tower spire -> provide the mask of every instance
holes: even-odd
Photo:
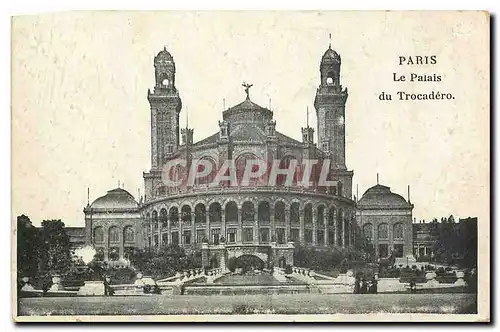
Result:
[[[90,190],[88,186],[87,191],[87,205],[91,205],[89,203]]]
[[[379,173],[377,173],[377,185],[379,185]]]
[[[309,110],[307,105],[306,110],[306,127],[309,128]]]
[[[186,128],[189,128],[189,117],[188,108],[186,105]]]
[[[329,33],[329,49],[331,49],[331,33]]]

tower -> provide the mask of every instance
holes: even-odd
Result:
[[[331,160],[333,169],[346,170],[345,153],[345,105],[348,95],[347,88],[343,89],[340,83],[340,75],[341,59],[340,55],[329,47],[322,57],[320,65],[320,75],[321,79],[320,84],[317,90],[314,104],[317,116],[317,128],[319,149],[323,151]]]
[[[179,127],[179,116],[182,106],[181,99],[175,85],[175,63],[170,53],[165,48],[154,57],[155,79],[155,85],[153,93],[148,89],[148,100],[150,104],[151,116],[151,162],[153,170],[161,167],[169,156],[176,152],[180,142]]]

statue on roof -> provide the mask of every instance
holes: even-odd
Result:
[[[253,85],[254,84],[250,84],[245,82],[241,85],[245,88],[245,92],[247,96],[247,99],[251,99],[249,97],[249,90]]]

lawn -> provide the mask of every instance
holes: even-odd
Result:
[[[320,294],[284,294],[280,295],[247,295],[225,296],[216,295],[210,296],[181,295],[172,297],[157,295],[150,296],[49,298],[27,298],[19,300],[19,315],[57,316],[62,315],[148,315],[213,314],[253,314],[257,313],[290,314],[328,314],[341,313],[345,314],[364,313],[473,313],[477,305],[475,294],[365,294],[361,295],[347,294],[332,295]]]

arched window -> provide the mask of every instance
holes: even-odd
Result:
[[[404,235],[404,228],[402,223],[395,223],[393,227],[393,235],[394,239],[403,239]]]
[[[190,223],[191,221],[191,207],[188,205],[184,205],[181,209],[181,219],[183,223]]]
[[[233,223],[238,221],[238,208],[236,203],[232,201],[231,201],[227,203],[225,207],[225,214],[226,222],[233,222]]]
[[[388,225],[384,223],[378,226],[378,239],[388,239]]]
[[[135,235],[134,228],[131,226],[126,226],[123,231],[124,242],[134,242],[135,240]]]
[[[160,211],[160,221],[162,225],[163,228],[167,228],[168,227],[167,216],[167,210],[164,208],[163,207]]]
[[[300,221],[300,217],[299,212],[300,214],[300,208],[299,203],[295,202],[291,204],[290,209],[290,222],[293,223],[299,223]]]
[[[324,213],[325,207],[323,205],[319,205],[317,209],[317,224],[320,225],[324,225]]]
[[[278,201],[275,205],[274,218],[276,223],[285,223],[285,217],[286,219],[285,210],[285,206],[284,202],[280,201]]]
[[[243,153],[236,158],[235,163],[236,175],[237,183],[242,186],[242,180],[248,163],[252,163],[252,167],[251,172],[258,172],[260,167],[257,163],[258,159],[257,156],[251,153]],[[253,177],[248,179],[248,184],[244,184],[250,186],[258,185],[260,181],[260,178]]]
[[[373,237],[373,225],[369,223],[364,225],[363,226],[363,232],[364,236],[368,241],[372,241]]]
[[[296,158],[292,156],[286,156],[280,160],[279,169],[284,170],[289,169],[290,165],[291,165],[293,160],[296,160]],[[286,185],[291,180],[288,180],[288,175],[286,174],[278,174],[276,178],[276,185],[281,186]],[[297,175],[294,171],[292,180],[292,184],[296,184],[296,179]]]
[[[219,203],[215,202],[215,203],[210,204],[209,209],[209,218],[210,222],[221,222],[221,207]]]
[[[258,207],[258,218],[259,222],[268,223],[270,222],[270,206],[268,202],[266,201],[260,201]]]
[[[109,242],[112,243],[119,242],[119,231],[118,227],[114,226],[113,226],[109,228],[108,233]]]
[[[204,204],[200,203],[198,203],[195,207],[195,222],[196,224],[201,223],[206,223],[206,208]]]
[[[312,214],[312,205],[313,204],[309,203],[305,205],[304,210],[304,223],[307,224],[311,224],[312,222],[313,217]]]
[[[251,202],[247,201],[243,203],[242,210],[242,221],[254,221],[255,219],[255,213],[254,204]]]
[[[217,166],[217,165],[214,159],[210,157],[204,157],[200,159],[200,163],[198,163],[197,168],[198,172],[204,172],[205,170],[205,163],[207,162],[211,165],[206,167],[211,167],[210,172],[208,175],[198,178],[195,179],[195,184],[200,185],[206,185],[212,183],[216,176],[218,171]]]
[[[178,208],[176,207],[171,207],[169,213],[170,220],[171,222],[171,226],[177,227],[179,220],[179,215]]]
[[[335,209],[334,207],[330,207],[328,215],[328,225],[330,226],[334,226],[335,216]]]
[[[154,230],[157,230],[158,226],[158,215],[157,211],[153,211],[152,214],[152,218],[153,226]]]
[[[344,214],[343,209],[338,209],[337,214],[336,228],[337,230],[337,243],[340,245],[342,242],[342,238],[344,227],[343,218]]]
[[[99,226],[100,227],[95,227],[93,231],[93,242],[96,243],[102,243],[104,240],[104,233],[103,228]]]

